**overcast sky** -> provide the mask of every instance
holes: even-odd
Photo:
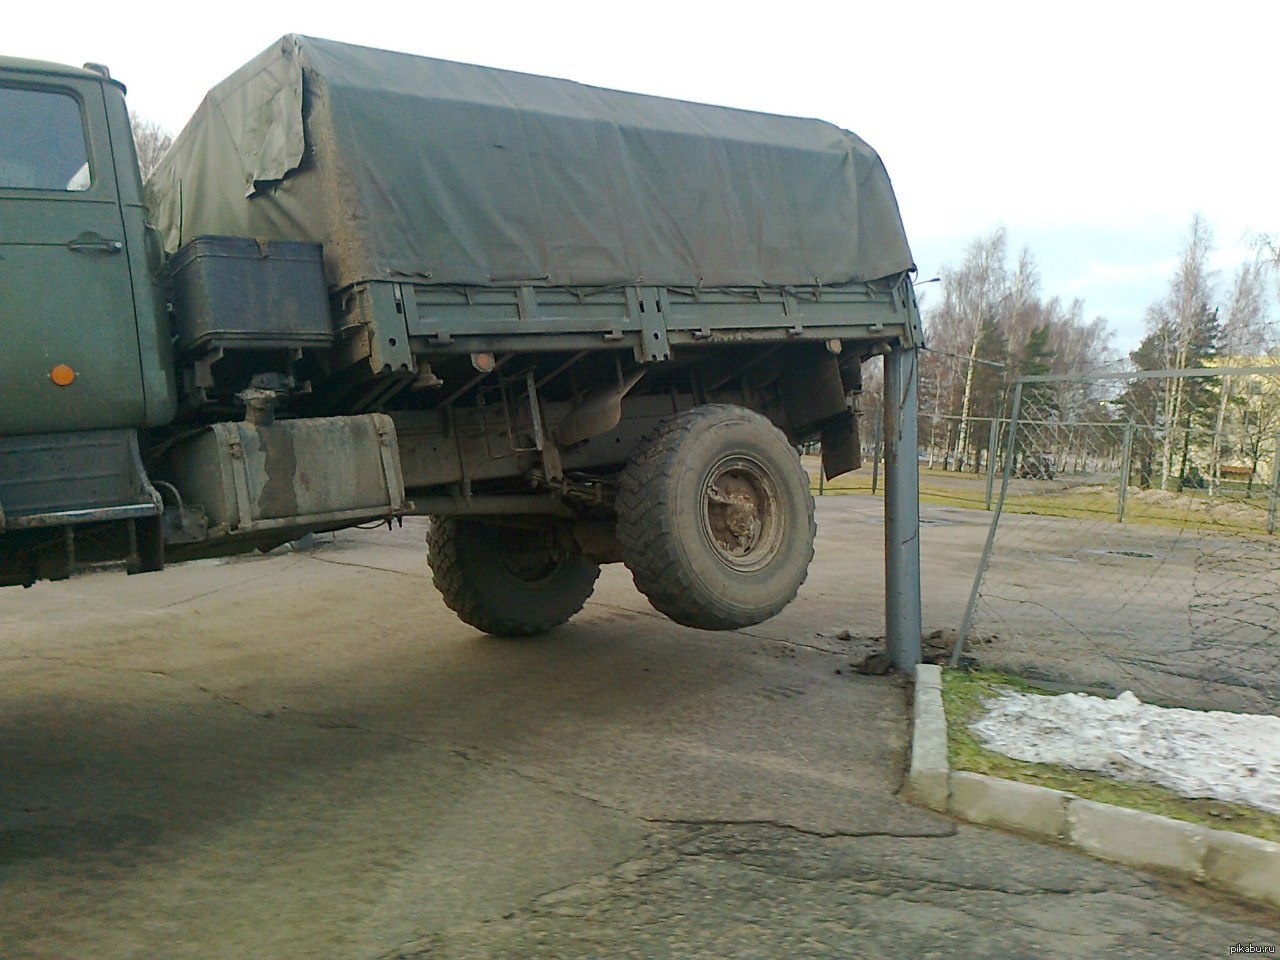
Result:
[[[856,132],[881,153],[893,180],[922,278],[960,260],[967,241],[1004,224],[1014,250],[1028,244],[1040,267],[1044,293],[1085,299],[1086,316],[1105,315],[1117,331],[1119,349],[1135,346],[1146,306],[1163,292],[1194,210],[1203,213],[1214,227],[1223,289],[1258,231],[1280,232],[1280,95],[1275,64],[1280,46],[1280,5],[1273,0],[1202,3],[1093,2],[841,3],[556,2],[256,3],[78,4],[9,4],[0,22],[0,53],[66,63],[103,62],[129,87],[131,108],[177,132],[210,87],[288,32],[568,78],[602,86],[828,120]]]

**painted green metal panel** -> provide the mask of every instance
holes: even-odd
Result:
[[[0,72],[0,239],[0,435],[140,426],[147,422],[127,234],[116,183],[116,164],[100,79]],[[60,384],[52,371],[61,365],[74,373],[70,383]],[[74,128],[77,115],[85,140],[77,147]],[[87,158],[89,183],[76,167]]]
[[[542,341],[553,335],[588,335],[599,348],[614,347],[642,336],[648,314],[637,310],[642,291],[661,305],[661,319],[667,334],[683,332],[708,343],[737,338],[742,331],[760,331],[784,339],[821,339],[852,334],[860,339],[882,339],[895,335],[914,340],[915,311],[907,300],[905,276],[880,283],[856,283],[833,287],[707,289],[629,287],[558,289],[403,285],[414,305],[408,334],[431,339],[437,347],[457,340],[467,345],[473,337],[535,337]]]
[[[177,390],[165,293],[158,279],[164,263],[163,243],[159,231],[150,225],[150,215],[144,203],[142,184],[122,86],[104,81],[102,87],[116,171],[116,180],[125,236],[125,246],[135,307],[138,354],[142,378],[145,426],[157,426],[170,422],[176,410]]]

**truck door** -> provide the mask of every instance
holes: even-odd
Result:
[[[144,402],[135,310],[119,195],[101,83],[87,77],[13,73],[0,76],[0,436],[142,425]]]

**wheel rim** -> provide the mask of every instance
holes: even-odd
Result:
[[[543,583],[553,578],[564,565],[564,555],[559,551],[542,547],[532,547],[526,550],[517,549],[504,551],[499,558],[499,563],[503,570],[513,579],[521,583],[533,585]]]
[[[719,561],[736,572],[751,572],[766,566],[778,552],[783,539],[785,522],[777,483],[766,466],[754,458],[738,455],[721,459],[707,474],[700,499],[701,526],[708,544]]]

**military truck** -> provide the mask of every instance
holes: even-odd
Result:
[[[830,124],[606,90],[563,81],[288,35],[212,90],[148,181],[144,197],[122,86],[104,69],[0,58],[0,584],[27,585],[106,561],[143,573],[177,560],[276,547],[310,533],[429,515],[428,560],[444,600],[466,622],[495,635],[532,635],[555,627],[583,608],[603,563],[623,562],[654,607],[680,623],[713,630],[743,627],[774,615],[795,597],[813,554],[814,505],[796,445],[818,438],[828,478],[859,466],[857,397],[866,360],[920,339],[911,254],[882,161],[861,139]]]

